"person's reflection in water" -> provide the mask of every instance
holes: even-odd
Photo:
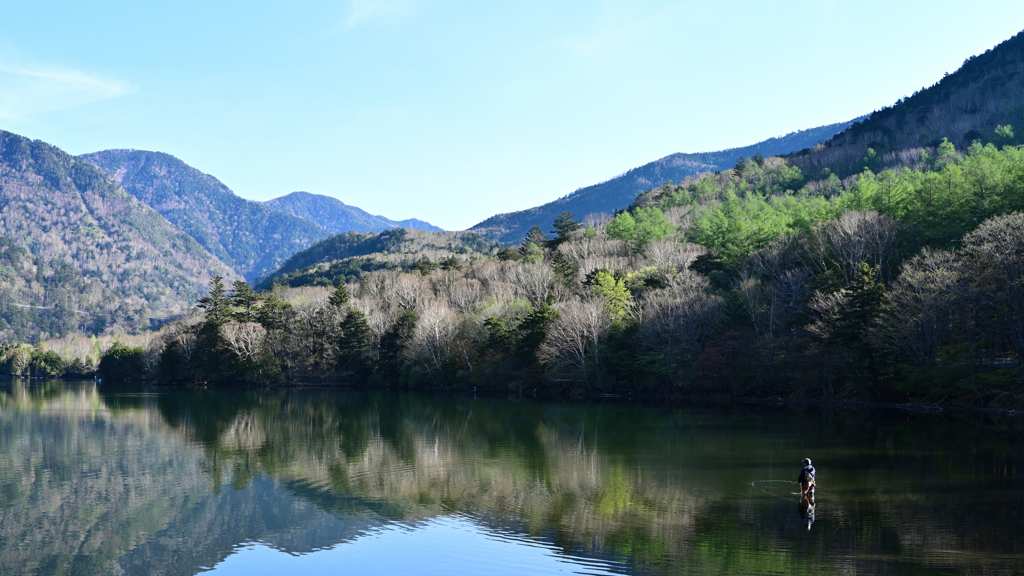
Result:
[[[810,530],[812,525],[815,520],[815,511],[816,505],[813,493],[801,497],[799,506],[801,514],[804,520],[807,530]]]

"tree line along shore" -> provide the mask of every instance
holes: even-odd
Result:
[[[810,173],[782,158],[740,158],[734,168],[652,188],[615,216],[561,214],[548,232],[534,227],[518,246],[432,261],[427,255],[406,265],[388,265],[311,282],[308,274],[272,280],[264,291],[214,278],[195,311],[143,335],[96,338],[73,336],[30,345],[4,345],[0,367],[10,375],[144,377],[169,385],[310,384],[444,389],[471,388],[576,395],[631,392],[661,394],[930,403],[999,408],[1024,406],[1021,365],[1024,346],[1024,148],[998,144],[999,138],[1012,138],[1012,126],[1000,126],[987,145],[977,141],[961,151],[945,140],[936,147],[902,151],[898,167],[889,167],[869,149],[860,172],[841,179],[826,168]]]

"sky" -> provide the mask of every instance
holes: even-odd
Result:
[[[80,154],[115,147],[166,152],[219,179],[243,198],[266,200],[299,190],[328,195],[391,219],[419,218],[450,230],[465,229],[492,215],[539,205],[672,153],[710,151],[746,145],[793,131],[847,120],[890,104],[956,70],[968,56],[980,53],[1024,29],[1024,2],[786,0],[782,1],[471,1],[379,0],[200,2],[0,0],[0,128]]]

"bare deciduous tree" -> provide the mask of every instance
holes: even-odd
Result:
[[[790,329],[792,337],[796,339],[798,326],[797,317],[802,313],[800,304],[807,297],[808,287],[812,273],[805,265],[800,253],[807,244],[799,233],[783,234],[764,248],[754,253],[747,259],[744,269],[741,273],[747,277],[755,276],[768,283],[766,289],[771,297],[766,310],[768,322],[765,330],[758,330],[770,337],[778,337],[784,329]]]
[[[954,306],[963,275],[961,266],[955,253],[950,251],[932,251],[925,249],[921,254],[907,261],[902,267],[900,275],[891,287],[879,317],[872,328],[872,337],[878,345],[899,356],[920,364],[934,362],[939,347],[949,342],[956,325]]]
[[[513,283],[524,297],[531,302],[534,306],[538,306],[545,301],[550,290],[553,278],[553,272],[551,267],[542,262],[535,262],[512,267]]]
[[[890,257],[895,245],[897,226],[893,219],[873,211],[847,211],[837,219],[822,224],[814,229],[805,253],[808,260],[808,264],[820,274],[828,270],[837,270],[845,287],[850,285],[857,276],[857,266],[863,262],[878,268],[883,277],[887,277],[887,269]]]
[[[829,320],[838,318],[847,310],[850,299],[850,293],[844,289],[832,292],[815,291],[807,306],[819,319],[807,327],[808,332],[824,340],[828,339],[832,334],[833,323]]]
[[[203,322],[203,315],[199,313],[192,313],[172,323],[168,326],[166,335],[168,342],[173,344],[175,351],[178,355],[186,364],[191,362],[197,351],[198,342],[198,338],[197,334]]]
[[[386,296],[385,300],[389,302],[394,306],[402,310],[415,311],[434,295],[427,282],[419,275],[401,274],[393,281],[391,293]]]
[[[565,365],[572,368],[571,372],[578,374],[587,380],[587,365],[591,361],[589,357],[596,352],[596,347],[600,340],[612,323],[611,317],[601,301],[596,299],[589,301],[572,301],[557,305],[558,316],[548,329],[545,341],[540,348],[542,357],[559,360]],[[595,353],[592,360],[595,365],[600,362]]]
[[[697,356],[720,321],[725,300],[711,292],[709,284],[705,278],[694,274],[690,282],[652,293],[647,299],[650,310],[647,320],[642,328],[648,344],[656,346],[660,343],[650,340],[673,339],[692,359]]]
[[[458,332],[458,320],[455,314],[441,302],[431,301],[423,308],[416,326],[415,339],[415,346],[421,361],[428,371],[441,369],[444,362],[451,355],[451,345]]]
[[[703,247],[693,244],[686,244],[673,240],[659,240],[649,244],[644,248],[645,264],[659,268],[673,268],[677,270],[684,270],[692,263],[695,258],[706,251]]]
[[[453,283],[447,290],[446,298],[450,306],[462,312],[467,312],[473,309],[480,300],[482,291],[480,282],[474,279],[460,279]]]
[[[1012,214],[992,218],[982,223],[976,230],[965,236],[960,253],[963,257],[969,290],[968,296],[986,313],[995,319],[995,328],[1009,344],[1018,360],[1024,360],[1024,213],[1017,212]]]
[[[220,334],[227,348],[232,352],[242,361],[252,361],[256,360],[261,350],[267,331],[258,323],[249,323],[229,322],[220,328]]]

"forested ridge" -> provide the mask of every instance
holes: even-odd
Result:
[[[75,332],[100,333],[149,329],[151,317],[169,317],[188,309],[213,275],[235,276],[190,237],[172,226],[153,210],[131,197],[91,164],[81,161],[48,144],[0,130],[0,276],[0,339],[10,342],[33,341]]]
[[[308,220],[238,196],[217,179],[190,166],[169,154],[136,150],[106,150],[80,156],[82,160],[96,165],[137,199],[152,207],[170,222],[184,231],[238,274],[252,281],[274,270],[289,256],[330,235],[328,231]]]
[[[913,165],[840,179],[827,170],[811,176],[781,158],[742,158],[733,168],[651,190],[610,220],[586,226],[565,212],[546,230],[534,229],[514,248],[451,255],[437,262],[421,257],[415,264],[328,274],[336,259],[272,279],[263,293],[214,278],[198,313],[168,326],[144,348],[119,347],[108,359],[108,374],[147,373],[160,381],[186,383],[314,383],[425,388],[479,388],[558,394],[680,394],[937,402],[994,407],[1022,405],[1020,362],[1024,354],[1024,213],[1024,147],[975,143],[962,152],[946,141],[936,148],[919,150]],[[361,240],[401,247],[403,233],[337,238],[307,256],[323,260],[330,248],[359,246]]]
[[[333,234],[343,234],[351,231],[362,232],[381,232],[388,229],[405,228],[433,231],[441,231],[441,229],[419,219],[394,220],[381,216],[371,214],[355,206],[348,205],[333,197],[301,191],[297,191],[265,202],[263,204],[276,210],[309,220]]]
[[[459,257],[477,258],[495,253],[500,247],[497,243],[471,232],[440,232],[397,228],[376,233],[361,233],[352,231],[327,238],[292,256],[272,275],[261,282],[256,288],[262,289],[276,283],[295,287],[311,285],[331,286],[359,279],[364,273],[379,270],[429,270],[458,261]]]
[[[256,286],[215,276],[194,312],[139,341],[94,343],[85,357],[74,358],[50,345],[8,346],[1,355],[10,373],[59,373],[72,363],[118,379],[142,375],[168,383],[219,385],[238,383],[312,383],[422,388],[480,388],[558,394],[651,394],[776,397],[942,403],[1005,408],[1024,406],[1021,365],[1024,353],[1024,148],[1013,124],[994,121],[1014,116],[1012,92],[1020,82],[1020,34],[929,88],[857,123],[827,143],[790,156],[741,155],[730,165],[651,188],[613,215],[581,217],[567,211],[527,231],[516,245],[503,247],[479,234],[399,230],[334,235],[296,254]],[[950,138],[934,137],[938,125],[955,120]],[[991,104],[965,109],[965,102],[991,97]],[[878,139],[879,126],[890,126],[890,139]]]
[[[967,148],[973,141],[990,136],[997,127],[1008,125],[1024,127],[1024,31],[983,53],[967,58],[958,70],[945,76],[934,84],[899,100],[892,105],[876,111],[837,134],[822,145],[791,155],[791,161],[806,171],[816,171],[826,167],[843,177],[860,172],[866,150],[871,149],[873,161],[884,168],[897,167],[906,163],[906,151],[922,147],[935,147],[946,138],[959,149]]]
[[[563,211],[579,214],[584,221],[599,220],[628,205],[638,194],[668,182],[674,182],[706,172],[728,169],[738,156],[750,157],[755,155],[774,156],[812,147],[828,139],[852,124],[853,120],[794,132],[748,146],[713,152],[687,153],[676,153],[628,171],[606,181],[579,189],[559,199],[530,209],[495,215],[473,226],[470,231],[486,235],[505,244],[516,243],[533,226],[545,226]]]

